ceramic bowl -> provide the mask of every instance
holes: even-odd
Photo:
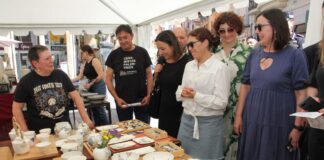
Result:
[[[82,155],[77,155],[79,156],[72,156],[69,158],[67,159],[70,160],[86,160],[87,158],[86,157]]]
[[[71,157],[76,156],[82,156],[83,155],[82,152],[78,151],[70,151],[72,152],[67,152],[61,155],[62,160],[67,160]]]
[[[78,143],[65,143],[61,145],[61,151],[64,153],[74,151],[78,151]]]
[[[46,153],[47,151],[50,147],[50,145],[51,143],[47,141],[48,142],[42,142],[38,143],[34,146],[36,146],[36,148],[38,148],[41,153]]]

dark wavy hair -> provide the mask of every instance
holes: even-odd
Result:
[[[169,46],[173,48],[173,55],[178,59],[181,55],[182,53],[181,48],[174,33],[170,30],[166,30],[161,32],[157,35],[157,36],[155,40],[155,42],[160,41],[165,43],[169,45]]]
[[[284,48],[289,42],[290,38],[290,33],[289,29],[288,24],[285,17],[283,12],[279,9],[270,9],[262,12],[258,15],[257,15],[256,19],[261,16],[265,17],[267,19],[273,30],[272,40],[274,43],[274,49],[276,50],[280,50]]]
[[[220,25],[227,23],[225,24],[227,24],[231,27],[235,29],[238,35],[240,35],[242,32],[243,28],[243,24],[242,20],[238,15],[233,12],[225,12],[221,13],[214,23],[213,27],[214,27],[215,30],[217,35],[219,36],[218,29],[219,31]]]
[[[94,55],[94,52],[92,48],[88,45],[84,45],[81,47],[81,51],[84,52],[88,52],[89,55]]]
[[[209,44],[208,45],[209,49],[213,49],[212,48],[217,46],[216,42],[216,38],[214,38],[211,32],[207,29],[202,27],[203,28],[199,28],[192,30],[189,34],[189,36],[195,37],[201,42],[205,41],[203,40],[208,40]]]
[[[130,26],[125,24],[121,24],[123,25],[119,25],[116,30],[115,33],[116,35],[123,31],[132,35],[133,35],[133,34],[132,30]]]

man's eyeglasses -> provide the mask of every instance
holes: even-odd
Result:
[[[195,43],[199,42],[201,41],[194,41],[190,42],[186,45],[188,49],[189,47],[193,48]]]
[[[257,30],[262,31],[262,29],[264,26],[271,25],[269,23],[265,24],[257,24],[254,26],[255,30],[259,29]]]
[[[219,29],[218,32],[220,34],[225,34],[226,32],[229,33],[233,33],[235,30],[232,28],[228,28],[227,30],[225,29]]]

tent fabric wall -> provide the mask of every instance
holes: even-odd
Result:
[[[310,1],[309,18],[307,24],[306,35],[305,42],[303,45],[304,48],[310,45],[314,44],[318,42],[322,39],[323,27],[323,23],[322,6],[323,0],[312,0]],[[322,16],[318,16],[321,15],[322,15]],[[321,19],[319,18],[321,17]],[[309,27],[310,26],[312,27]]]

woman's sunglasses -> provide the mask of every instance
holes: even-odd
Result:
[[[257,30],[262,31],[262,29],[264,26],[271,25],[269,23],[267,24],[257,24],[254,26],[255,30]]]
[[[226,32],[229,33],[233,33],[235,30],[232,28],[228,28],[230,29],[225,30],[227,29],[219,29],[218,32],[220,34],[225,34]]]
[[[192,41],[190,42],[186,45],[188,49],[189,47],[193,48],[195,43],[199,42],[201,41]]]

